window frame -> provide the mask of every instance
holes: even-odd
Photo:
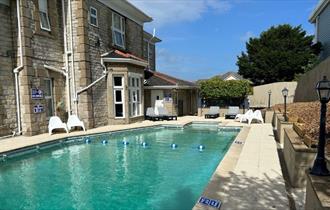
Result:
[[[89,21],[90,25],[97,27],[98,27],[98,10],[94,7],[90,6],[89,15]],[[95,18],[96,22],[96,24],[93,24],[91,20],[93,19],[91,18]],[[92,14],[92,10],[94,10],[96,14],[94,14],[96,15]]]
[[[126,45],[126,34],[125,36],[126,29],[125,22],[125,18],[117,13],[113,12],[112,13],[112,27],[111,25],[112,33],[112,41],[113,45],[120,47],[124,49],[125,49]],[[122,41],[123,45],[120,45],[120,44],[116,42],[116,32],[120,34]],[[116,28],[115,25],[115,16],[118,16],[120,20],[120,29]]]
[[[49,88],[47,86],[47,81],[49,81],[49,85],[50,85],[49,89],[50,91],[50,95],[46,95],[44,92],[44,99],[46,100],[50,100],[51,105],[52,113],[51,112],[49,116],[48,113],[48,111],[46,111],[46,115],[49,119],[52,115],[53,117],[55,113],[54,105],[54,101],[53,86],[53,80],[50,78],[45,78],[44,80],[45,84],[45,88]],[[48,110],[48,107],[46,107],[46,110]]]
[[[39,12],[38,10],[39,14],[39,18],[40,26],[41,29],[46,31],[51,32],[51,27],[49,18],[48,7],[48,0],[38,0]],[[42,15],[43,14],[45,15],[45,19],[48,25],[48,28],[43,26]],[[44,1],[46,3],[46,7],[44,11],[40,6],[40,1]]]
[[[129,90],[129,117],[138,117],[143,116],[142,109],[142,89],[141,85],[142,79],[142,75],[134,74],[129,74],[128,80],[131,81],[129,86],[128,88]],[[134,81],[134,85],[133,87],[133,83],[132,81]],[[137,109],[134,109],[134,105],[135,103],[135,108]]]
[[[113,81],[113,105],[114,115],[115,119],[121,119],[125,118],[125,99],[124,86],[125,88],[124,81],[124,75],[113,75],[112,79]],[[118,104],[122,104],[123,116],[116,116],[116,106]],[[115,77],[121,77],[122,82],[121,86],[115,86]],[[121,102],[117,102],[116,99],[116,92],[119,91],[121,92]]]

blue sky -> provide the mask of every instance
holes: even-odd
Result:
[[[310,34],[314,34],[314,26],[308,22],[308,18],[319,0],[128,0],[150,16],[153,16],[154,21],[145,25],[147,31],[152,32],[152,28],[156,28],[156,35],[163,41],[157,44],[157,70],[187,80],[195,80],[210,77],[230,71],[237,71],[238,67],[236,65],[237,57],[241,52],[245,50],[245,42],[251,37],[258,37],[260,33],[273,25],[288,23],[295,26],[300,25]]]

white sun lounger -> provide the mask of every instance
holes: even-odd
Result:
[[[86,131],[85,128],[83,121],[80,120],[77,116],[78,115],[70,115],[68,119],[67,126],[70,131],[73,127],[82,127],[84,131]]]
[[[248,121],[248,119],[252,117],[253,112],[254,111],[250,109],[244,114],[237,114],[235,118],[236,121],[241,121],[239,122]]]
[[[259,122],[264,123],[262,115],[260,110],[255,110],[257,111],[253,112],[253,114],[249,116],[248,121],[249,126],[253,120],[257,120]]]
[[[68,134],[68,130],[66,124],[62,122],[60,118],[57,116],[52,116],[49,121],[48,129],[49,131],[49,135],[51,135],[53,130],[56,129],[64,129]]]

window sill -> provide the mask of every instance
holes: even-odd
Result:
[[[134,116],[128,117],[131,119],[142,117],[144,117],[144,115],[140,115],[138,116]]]
[[[113,119],[119,119],[117,120],[121,119],[125,119],[125,117],[116,117]]]
[[[125,47],[119,46],[113,43],[112,42],[112,47],[115,49],[120,50],[126,52],[127,52]]]

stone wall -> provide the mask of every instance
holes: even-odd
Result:
[[[65,103],[65,79],[61,74],[45,69],[44,65],[46,64],[54,67],[60,70],[63,66],[63,38],[62,13],[61,0],[48,0],[49,12],[49,16],[51,28],[50,32],[41,29],[40,25],[38,0],[30,0],[28,1],[23,1],[22,10],[22,20],[23,48],[24,68],[20,74],[20,88],[22,115],[22,126],[24,135],[33,135],[47,132],[47,130],[49,116],[47,116],[46,111],[36,114],[33,111],[33,107],[37,104],[42,104],[45,110],[48,108],[45,99],[35,100],[31,100],[31,88],[38,88],[45,91],[45,78],[53,80],[53,88],[52,88],[54,99],[53,104],[48,104],[54,108],[54,115],[61,115],[63,118],[65,110],[61,110],[61,113],[56,113],[57,104],[60,102]]]
[[[288,170],[289,177],[291,185],[298,188],[305,187],[306,183],[306,176],[305,171],[311,167],[316,154],[316,149],[312,149],[307,147],[302,141],[302,140],[295,132],[292,128],[285,128],[284,131],[284,147],[283,151],[285,163]]]
[[[87,23],[88,35],[88,51],[90,67],[91,80],[94,81],[102,76],[104,70],[101,64],[101,55],[117,48],[113,46],[112,33],[112,10],[96,0],[89,0],[86,7],[88,11],[91,6],[97,9],[98,17],[98,25],[97,27]],[[94,86],[91,91],[94,122],[94,127],[106,125],[109,123],[109,119],[107,98],[107,94],[109,90],[107,87],[107,79],[104,79]],[[126,51],[138,57],[142,57],[142,53],[143,27],[126,17],[125,25],[126,35]]]
[[[143,57],[143,27],[140,25],[129,19],[126,19],[126,23],[125,27],[126,31],[126,41],[127,51],[141,58]]]
[[[15,23],[11,21],[11,12],[10,7],[0,4],[0,23],[1,27],[0,34],[0,136],[11,134],[12,131],[16,129],[16,112],[15,87],[13,70],[14,66],[13,61],[15,53],[13,46],[13,37],[12,24]]]

